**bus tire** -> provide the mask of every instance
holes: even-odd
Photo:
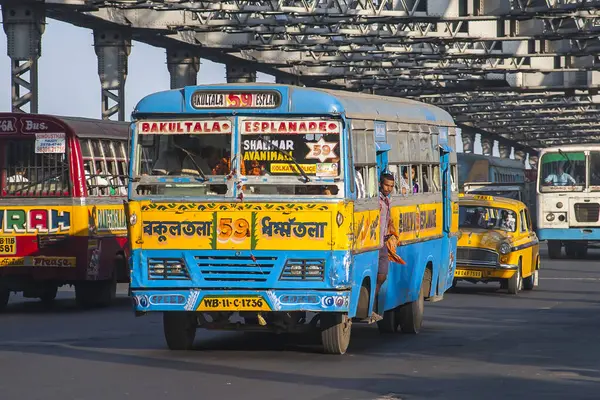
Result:
[[[58,289],[58,286],[53,284],[48,284],[43,287],[43,292],[39,298],[40,298],[41,302],[47,305],[51,304],[56,298]]]
[[[113,303],[116,298],[117,285],[117,281],[116,270],[114,270],[111,279],[103,281],[96,282],[97,286],[97,298],[96,302],[99,307],[109,307]]]
[[[186,312],[163,312],[163,329],[165,338],[167,345],[170,350],[191,350],[193,346],[195,338],[197,326],[193,316]]]
[[[399,322],[398,314],[397,309],[391,309],[393,310],[388,310],[384,312],[382,320],[377,321],[377,325],[380,333],[384,334],[389,333],[394,333],[398,332]]]
[[[320,313],[321,335],[324,353],[329,354],[336,354],[341,355],[345,354],[350,343],[352,322],[346,313]]]
[[[578,243],[576,247],[575,256],[575,258],[581,259],[585,259],[587,257],[588,251],[588,245],[585,241],[584,243]]]
[[[0,288],[0,311],[4,310],[7,307],[10,296],[10,292],[9,290],[4,288]]]
[[[508,279],[508,283],[507,288],[509,294],[517,295],[520,290],[521,290],[523,285],[523,281],[521,273],[521,261],[519,261],[518,267],[515,273],[512,277]]]
[[[548,252],[550,259],[557,259],[561,257],[562,245],[561,241],[555,240],[548,240],[547,242],[547,246]]]
[[[420,332],[422,325],[424,312],[425,296],[429,294],[426,292],[426,288],[430,287],[432,277],[431,274],[431,270],[426,269],[420,288],[419,294],[417,300],[400,306],[397,314],[399,321],[400,328],[402,333],[417,334]]]

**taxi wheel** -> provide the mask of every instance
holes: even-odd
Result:
[[[397,315],[399,320],[400,328],[403,333],[418,334],[421,330],[423,319],[425,298],[426,292],[426,287],[429,288],[431,283],[431,271],[427,268],[420,288],[419,296],[416,301],[406,304],[400,305]]]
[[[517,294],[522,288],[523,281],[521,273],[521,262],[519,262],[519,265],[515,273],[512,277],[508,279],[508,285],[507,289],[509,294]]]
[[[10,295],[10,291],[6,289],[0,289],[0,311],[5,309],[8,304],[9,299]]]
[[[193,314],[185,312],[163,312],[163,326],[164,334],[168,348],[171,350],[190,350],[192,349],[195,338],[197,326]]]
[[[539,270],[536,269],[529,277],[523,279],[523,289],[526,290],[533,290],[535,286],[537,286]]]
[[[327,354],[336,354],[340,355],[345,354],[350,342],[352,320],[344,313],[321,313],[320,317],[321,331],[321,336],[324,352]]]

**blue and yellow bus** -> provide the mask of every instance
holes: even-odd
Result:
[[[191,349],[198,327],[210,329],[249,329],[287,332],[320,329],[325,353],[344,354],[349,346],[352,322],[377,323],[381,332],[420,332],[425,300],[440,300],[453,281],[458,225],[458,193],[452,191],[452,181],[456,181],[455,125],[449,114],[436,107],[398,98],[269,84],[191,86],[152,94],[139,101],[133,113],[128,213],[132,296],[137,315],[162,311],[165,337],[169,349]],[[400,240],[397,253],[407,264],[392,263],[376,302],[375,295],[380,240],[378,178],[383,170],[396,174],[396,189],[391,196],[391,215]],[[374,311],[384,317],[374,319]]]

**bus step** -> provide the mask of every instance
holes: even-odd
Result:
[[[443,300],[444,296],[443,294],[441,295],[435,295],[428,298],[428,301],[431,302],[438,302],[442,300]]]

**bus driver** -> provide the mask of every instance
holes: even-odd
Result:
[[[577,184],[575,180],[572,176],[565,172],[562,166],[558,166],[558,170],[556,174],[550,174],[545,180],[545,184],[550,184],[556,186],[565,186],[570,182],[573,186]]]

